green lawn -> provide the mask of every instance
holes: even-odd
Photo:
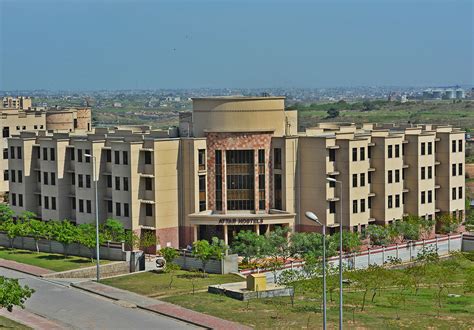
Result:
[[[3,316],[0,316],[0,329],[8,329],[23,330],[32,329],[29,327],[14,321],[10,319]]]
[[[95,265],[95,262],[91,262],[91,258],[72,256],[68,256],[66,259],[62,254],[44,253],[43,252],[37,253],[29,250],[9,249],[4,247],[0,247],[0,258],[3,259],[10,260],[26,264],[37,266],[57,272],[86,267]],[[101,261],[101,263],[106,263],[109,261]]]
[[[147,272],[107,279],[101,280],[102,283],[133,292],[151,297],[155,297],[185,294],[192,293],[193,285],[192,281],[189,276],[196,273],[192,273],[181,270],[175,273],[172,280],[171,289],[169,288],[171,277],[171,273],[165,273]],[[194,285],[195,291],[199,291],[206,290],[209,285],[226,283],[244,281],[244,279],[239,276],[231,274],[226,275],[208,274],[205,278],[199,273],[194,278]]]

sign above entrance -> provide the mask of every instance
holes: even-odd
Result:
[[[220,224],[263,224],[263,218],[222,218],[217,222]]]

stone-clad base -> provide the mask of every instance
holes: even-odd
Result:
[[[165,247],[169,246],[174,248],[178,248],[179,246],[179,234],[178,227],[171,227],[167,228],[157,229],[156,232],[158,243],[162,246],[160,247]]]
[[[218,285],[213,285],[208,287],[208,292],[216,294],[223,294],[227,296],[238,300],[245,301],[252,299],[265,298],[276,297],[291,296],[293,293],[293,288],[290,288],[269,283],[267,283],[267,290],[263,291],[248,291],[246,288],[246,282],[237,282],[235,283],[230,283]]]

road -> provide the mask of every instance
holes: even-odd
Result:
[[[47,280],[11,270],[0,268],[0,275],[11,278],[19,278],[21,284],[25,284],[36,291],[25,305],[27,310],[57,322],[66,328],[73,329],[195,329],[196,327],[173,319],[140,309],[123,307],[116,302],[65,285],[58,281]]]

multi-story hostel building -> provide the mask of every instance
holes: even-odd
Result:
[[[79,223],[93,223],[96,210],[101,221],[113,217],[123,222],[125,228],[139,232],[154,231],[163,246],[185,246],[197,239],[208,239],[215,235],[230,243],[238,231],[245,229],[264,234],[279,226],[287,226],[295,231],[320,231],[319,227],[304,218],[305,211],[313,211],[334,233],[342,220],[343,228],[360,232],[370,223],[385,224],[399,220],[409,214],[432,218],[444,212],[463,219],[465,193],[464,172],[464,132],[449,126],[423,125],[397,126],[393,125],[325,123],[298,133],[297,111],[285,110],[283,97],[211,97],[193,99],[193,113],[181,113],[179,127],[167,131],[151,130],[147,127],[118,127],[114,129],[97,128],[88,134],[76,133],[20,132],[9,139],[10,203],[15,212],[32,211],[45,220],[66,218]],[[98,186],[98,210],[95,209],[94,184]],[[335,178],[339,183],[329,182],[326,178]]]
[[[68,132],[72,132],[78,130],[87,131],[91,129],[91,109],[87,107],[85,108],[48,108],[50,109],[32,107],[32,99],[28,97],[3,97],[0,106],[0,127],[2,131],[2,138],[0,141],[0,148],[2,151],[2,156],[0,162],[0,195],[3,196],[9,189],[9,182],[8,159],[9,153],[7,149],[7,139],[13,135],[23,131],[34,131],[45,130],[57,132],[61,131]]]

